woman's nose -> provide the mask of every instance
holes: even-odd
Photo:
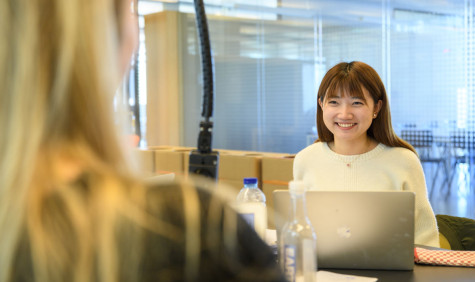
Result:
[[[347,105],[342,105],[340,113],[340,118],[345,119],[349,119],[353,118],[353,115],[351,107]]]

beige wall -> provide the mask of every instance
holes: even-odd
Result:
[[[145,25],[144,29],[147,60],[147,122],[146,139],[149,146],[169,145],[176,146],[180,145],[183,134],[182,133],[182,104],[181,57],[181,44],[179,38],[181,29],[180,26],[182,21],[179,13],[175,11],[166,11],[145,16]]]

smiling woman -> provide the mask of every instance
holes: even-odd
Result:
[[[432,246],[439,246],[437,227],[434,214],[427,197],[427,192],[423,170],[414,148],[395,134],[391,124],[390,110],[384,85],[374,69],[362,62],[339,63],[329,70],[323,79],[318,92],[317,125],[319,139],[313,144],[304,149],[297,154],[294,161],[294,179],[304,181],[307,189],[316,190],[364,191],[375,190],[412,191],[416,193],[415,230],[415,243]]]

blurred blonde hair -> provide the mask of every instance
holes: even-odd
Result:
[[[95,279],[102,281],[117,281],[119,268],[116,232],[131,220],[143,226],[145,220],[139,205],[144,202],[142,189],[131,189],[143,186],[134,178],[124,154],[114,119],[113,97],[120,78],[118,62],[121,40],[119,16],[130,1],[123,0],[0,0],[0,127],[3,133],[0,141],[0,228],[2,235],[0,242],[0,281],[10,281],[13,271],[24,271],[16,268],[17,252],[24,242],[28,242],[35,281],[87,281]],[[132,251],[126,257],[128,278],[138,273],[140,235],[137,228],[128,228],[126,241]],[[173,235],[173,230],[163,231],[157,223],[154,232]],[[72,179],[64,178],[64,170],[72,174]],[[188,188],[187,197],[195,198]],[[20,261],[20,267],[29,265],[24,261]]]

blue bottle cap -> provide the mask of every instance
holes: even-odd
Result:
[[[257,184],[258,180],[257,178],[244,178],[244,184]]]

